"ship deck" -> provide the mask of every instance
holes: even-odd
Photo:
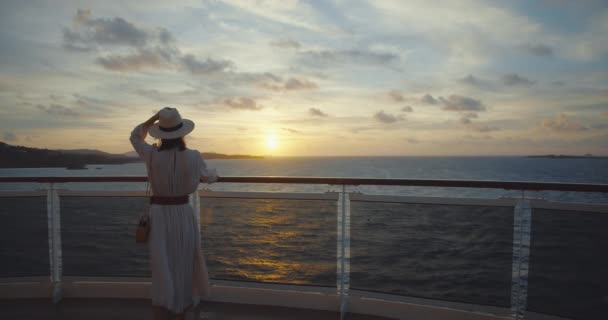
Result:
[[[91,320],[102,319],[128,320],[153,319],[150,299],[73,298],[67,298],[54,305],[50,299],[28,299],[0,300],[0,319],[58,319],[66,320],[87,319]],[[329,311],[284,307],[240,304],[219,302],[202,302],[198,307],[189,312],[187,319],[251,320],[290,319],[298,320],[311,319],[321,320],[330,319],[339,319],[339,313]],[[383,320],[388,318],[376,316],[357,314],[351,314],[347,319],[358,320]]]

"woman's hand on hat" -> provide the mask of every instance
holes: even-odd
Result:
[[[159,121],[159,113],[161,112],[157,112],[157,113],[147,120],[144,124],[147,127],[151,127],[158,119]]]

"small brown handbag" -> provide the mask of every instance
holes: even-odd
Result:
[[[148,214],[144,214],[140,219],[137,227],[136,234],[136,243],[146,243],[148,240],[150,229],[149,217]]]

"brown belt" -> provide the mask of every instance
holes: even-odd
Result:
[[[167,197],[155,196],[151,196],[150,199],[150,203],[152,204],[165,205],[176,205],[187,204],[189,201],[189,197],[190,196],[186,195],[185,196]]]

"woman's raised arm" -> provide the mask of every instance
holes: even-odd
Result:
[[[159,118],[159,114],[157,112],[156,114],[143,123],[136,126],[132,131],[130,137],[130,141],[134,149],[140,157],[144,161],[148,158],[153,148],[153,147],[145,142],[148,130]]]

